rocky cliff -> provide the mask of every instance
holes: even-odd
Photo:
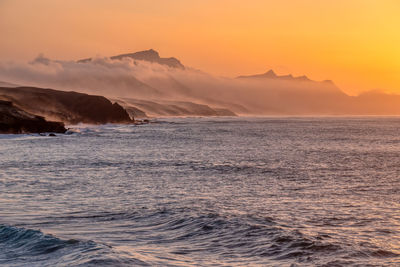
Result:
[[[65,133],[66,131],[63,123],[59,122],[51,122],[47,121],[42,117],[31,114],[20,109],[16,107],[9,101],[4,101],[0,100],[0,133],[14,134],[19,133],[42,133],[46,132]]]
[[[64,122],[68,124],[87,123],[93,124],[116,123],[129,123],[133,122],[126,110],[117,103],[113,103],[105,97],[74,92],[70,92],[31,87],[20,87],[14,88],[0,87],[0,99],[12,102],[15,106],[28,112],[37,115],[42,116],[48,119]]]

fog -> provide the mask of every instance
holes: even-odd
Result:
[[[31,62],[0,62],[0,79],[3,83],[81,92],[99,95],[103,95],[128,107],[137,108],[151,116],[164,115],[196,115],[195,109],[201,115],[203,111],[210,115],[229,115],[228,110],[240,115],[329,115],[352,114],[398,114],[399,110],[396,106],[400,102],[397,96],[391,96],[380,94],[379,104],[374,102],[375,96],[350,97],[345,94],[331,82],[318,82],[294,79],[246,78],[229,78],[217,77],[192,68],[179,69],[145,61],[126,58],[119,60],[112,60],[108,58],[98,57],[88,62],[80,63],[73,61],[64,61],[52,60],[40,55]],[[386,105],[389,100],[393,103]],[[215,114],[208,109],[215,110]]]

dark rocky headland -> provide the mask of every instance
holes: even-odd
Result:
[[[64,123],[60,122],[54,122],[46,121],[43,117],[31,114],[20,109],[14,106],[12,102],[0,100],[0,133],[10,134],[33,133],[42,133],[46,132],[61,133],[65,133],[67,129],[64,127]]]
[[[31,87],[18,87],[14,88],[4,87],[0,87],[0,125],[0,133],[18,133],[65,132],[64,123],[69,124],[85,123],[92,124],[119,123],[134,123],[125,109],[117,103],[113,103],[105,97],[101,96],[90,95],[82,93],[61,91],[56,90]],[[51,122],[46,120],[57,121],[59,122]]]

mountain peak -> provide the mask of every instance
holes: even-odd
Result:
[[[305,75],[301,75],[303,76],[301,76],[294,78],[300,81],[312,81]]]
[[[247,76],[240,76],[236,78],[243,79],[267,79],[276,80],[287,81],[306,82],[317,82],[310,79],[306,76],[305,75],[299,76],[293,76],[292,74],[282,75],[277,75],[272,69],[262,74],[251,75]],[[336,87],[334,83],[330,80],[326,80],[321,82],[323,84]]]
[[[275,79],[279,77],[280,76],[277,76],[275,72],[271,69],[266,72],[262,74],[259,74],[247,76],[240,76],[236,78],[255,78],[264,79],[262,78]]]
[[[163,65],[166,65],[173,68],[185,69],[184,65],[177,59],[173,57],[167,58],[162,58],[160,57],[158,52],[153,49],[149,49],[149,50],[140,51],[135,53],[123,54],[116,56],[111,57],[111,59],[122,59],[127,57],[133,59],[146,61],[156,63]]]
[[[160,59],[159,53],[156,51],[152,49],[148,49],[150,50],[146,50],[133,53],[121,54],[116,56],[112,56],[111,59],[121,59],[127,57],[139,60],[151,61],[152,62],[156,61]]]
[[[270,78],[276,78],[277,76],[275,72],[271,69],[270,70],[263,74],[262,75],[267,78],[267,77]]]
[[[167,58],[162,58],[157,51],[153,49],[148,49],[150,50],[146,50],[132,53],[122,54],[115,56],[110,57],[110,59],[115,60],[120,60],[124,58],[131,58],[137,60],[141,60],[168,66],[174,68],[185,69],[184,65],[177,59],[173,57]],[[80,60],[77,62],[84,63],[93,60],[90,58],[87,59]]]

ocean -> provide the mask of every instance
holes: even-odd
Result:
[[[73,134],[54,137],[34,135],[0,135],[0,266],[400,266],[400,117],[275,117],[253,118],[239,117],[235,118],[165,118],[146,125],[107,125],[97,126],[83,125],[73,126]]]

